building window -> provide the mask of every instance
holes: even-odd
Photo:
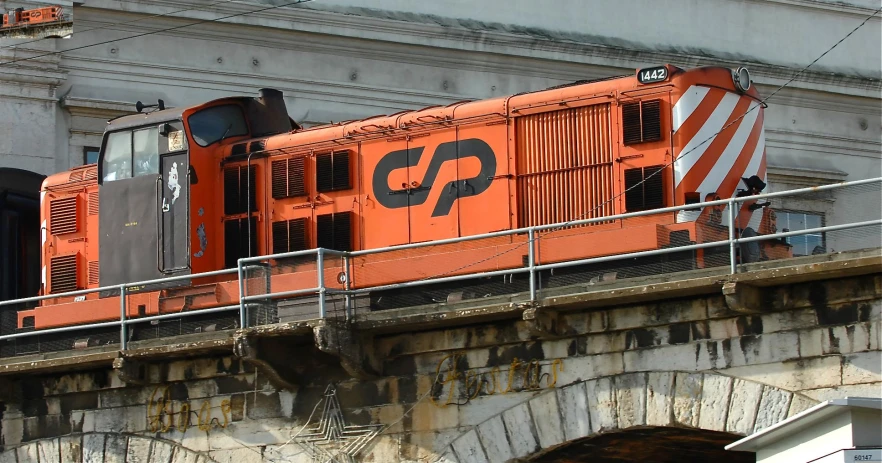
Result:
[[[97,147],[87,146],[83,148],[83,160],[84,164],[94,164],[98,162],[99,148]]]
[[[802,212],[798,211],[777,211],[777,226],[780,231],[797,231],[818,228],[823,226],[824,222],[823,214]],[[793,256],[803,256],[815,254],[822,254],[826,252],[826,248],[825,237],[823,233],[812,233],[801,235],[788,237],[789,242],[793,247]]]

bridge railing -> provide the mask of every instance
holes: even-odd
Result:
[[[0,302],[2,307],[62,298],[79,297],[98,292],[119,293],[119,320],[38,330],[28,329],[0,336],[0,346],[9,341],[79,331],[119,328],[118,341],[105,336],[104,342],[126,350],[131,337],[129,326],[217,313],[238,314],[238,328],[276,322],[288,316],[312,319],[334,317],[350,319],[359,311],[423,305],[495,297],[534,302],[543,297],[603,288],[630,277],[671,273],[698,268],[719,267],[721,272],[736,273],[750,263],[787,257],[881,246],[882,177],[871,179],[741,197],[502,231],[479,235],[350,252],[315,249],[239,259],[236,268]],[[127,295],[133,290],[172,282],[237,274],[238,304],[149,316],[132,317]],[[282,291],[273,291],[272,282],[281,282]],[[766,205],[750,211],[750,204]],[[633,252],[616,253],[615,249],[629,249]],[[390,281],[394,283],[375,284],[371,282]]]

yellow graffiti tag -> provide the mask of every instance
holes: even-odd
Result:
[[[555,387],[559,372],[563,371],[563,363],[559,358],[545,364],[535,359],[524,362],[514,358],[505,372],[496,366],[484,371],[459,368],[465,355],[458,353],[445,356],[436,365],[434,388],[429,400],[437,407],[445,407],[452,404],[463,405],[481,395],[506,394],[519,391],[536,390]]]
[[[159,433],[165,433],[175,429],[185,433],[189,428],[194,426],[193,414],[196,418],[195,425],[200,431],[209,431],[215,428],[226,428],[232,420],[232,407],[229,399],[225,399],[220,402],[220,417],[216,416],[217,411],[213,409],[209,400],[203,400],[199,408],[195,412],[190,401],[181,401],[177,403],[171,400],[168,386],[157,386],[151,394],[147,407],[148,428],[150,432]]]

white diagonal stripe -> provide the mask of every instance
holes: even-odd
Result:
[[[707,95],[710,89],[707,87],[701,87],[693,85],[685,92],[674,106],[672,120],[673,128],[673,132],[676,133],[682,125],[701,103]]]
[[[749,112],[745,115],[732,138],[717,161],[707,175],[702,181],[697,191],[703,194],[714,192],[718,190],[723,180],[732,169],[739,155],[743,149],[754,127],[759,111],[755,110]],[[752,103],[751,108],[757,107],[758,103]]]
[[[741,97],[733,93],[727,93],[713,112],[701,128],[696,134],[681,150],[674,164],[675,186],[679,186],[682,180],[701,157],[714,140],[709,137],[714,137],[723,127],[736,106]]]

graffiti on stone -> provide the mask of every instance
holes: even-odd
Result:
[[[435,380],[430,400],[437,407],[445,407],[451,405],[464,405],[479,396],[501,395],[515,392],[545,389],[555,387],[559,372],[563,371],[563,363],[559,358],[549,362],[543,362],[535,359],[527,360],[513,359],[511,363],[504,368],[497,366],[486,368],[467,368],[464,353],[455,353],[446,356],[438,362],[435,373]]]
[[[209,431],[217,428],[224,429],[232,422],[232,407],[229,399],[221,399],[219,407],[213,407],[211,399],[202,400],[196,407],[191,400],[177,401],[171,400],[169,386],[156,386],[151,393],[147,408],[148,431],[156,433],[163,433],[175,430],[185,432],[192,427],[196,427],[201,431]]]

